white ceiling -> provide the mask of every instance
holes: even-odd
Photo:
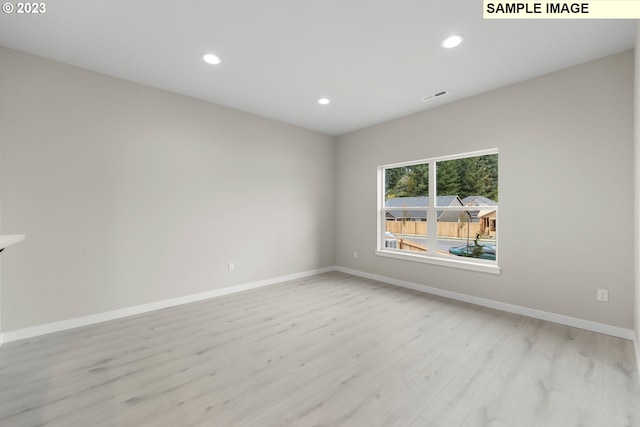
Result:
[[[333,135],[338,135],[587,61],[633,48],[636,24],[634,20],[553,20],[483,20],[481,0],[193,0],[189,1],[135,0],[59,0],[46,2],[47,12],[41,15],[0,14],[0,45],[9,47],[150,86],[161,88]],[[459,47],[448,51],[439,46],[444,36],[456,33],[464,34],[465,42]],[[204,52],[215,52],[223,60],[219,66],[206,65],[200,58]],[[426,104],[420,97],[445,89],[451,94]],[[316,103],[319,97],[331,98],[331,105],[322,106]]]

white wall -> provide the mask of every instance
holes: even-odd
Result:
[[[0,126],[1,131],[2,232],[25,233],[28,239],[2,254],[2,327],[4,332],[314,269],[334,265],[334,239],[335,141],[329,136],[174,94],[123,81],[0,47]],[[236,263],[235,273],[226,271],[230,260]]]
[[[634,320],[633,165],[633,60],[634,52],[630,51],[395,120],[337,138],[337,265],[365,272],[624,328],[633,329]],[[379,165],[465,152],[499,147],[500,198],[499,245],[502,274],[498,276],[375,256],[376,240],[376,169]],[[610,303],[600,303],[595,300],[598,287],[610,289]],[[352,255],[354,249],[360,253],[356,260]]]

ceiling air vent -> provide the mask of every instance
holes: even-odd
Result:
[[[435,99],[449,94],[450,93],[446,90],[444,90],[421,98],[421,101],[426,102],[426,101],[430,101]]]

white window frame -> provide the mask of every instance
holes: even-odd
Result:
[[[437,250],[431,248],[437,248],[437,212],[442,210],[469,211],[469,206],[436,206],[437,201],[436,184],[436,163],[444,161],[494,154],[498,154],[498,148],[459,154],[379,166],[377,171],[378,189],[377,204],[378,208],[377,223],[377,249],[374,253],[379,256],[409,261],[418,262],[500,275],[499,256],[500,249],[496,251],[496,261],[463,257],[452,257],[438,254]],[[386,220],[385,201],[385,170],[405,166],[411,166],[418,164],[429,164],[429,205],[427,209],[427,248],[432,250],[426,253],[415,252],[385,247]],[[498,223],[499,206],[490,206],[496,213],[496,223]],[[499,229],[499,225],[496,229],[496,248],[498,248]]]

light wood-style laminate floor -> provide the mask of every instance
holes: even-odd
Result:
[[[335,272],[141,315],[3,345],[0,349],[0,426],[223,426],[399,426],[422,427],[491,426],[597,427],[640,426],[640,391],[631,342],[591,332],[445,299]]]

